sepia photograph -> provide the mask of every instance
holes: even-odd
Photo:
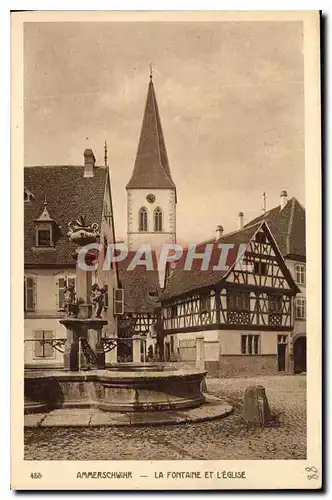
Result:
[[[24,263],[16,278],[24,281],[23,298],[15,304],[21,336],[17,332],[13,383],[19,392],[17,427],[23,431],[21,451],[28,488],[51,488],[55,480],[40,471],[44,462],[72,470],[72,479],[56,478],[66,488],[91,480],[89,488],[133,488],[137,477],[141,488],[175,488],[181,479],[183,488],[246,488],[249,463],[300,467],[297,480],[307,488],[317,488],[321,481],[319,424],[321,408],[310,396],[320,391],[321,354],[319,233],[321,225],[319,127],[308,140],[308,98],[314,110],[312,124],[319,118],[319,66],[309,71],[314,80],[309,87],[306,53],[319,59],[319,16],[318,12],[263,15],[191,13],[147,15],[136,13],[41,13],[28,13],[13,15],[12,34],[19,34],[20,69],[15,73],[22,91],[22,107],[16,106],[20,128],[21,152],[12,168],[21,179],[16,194],[22,213],[21,240],[15,250]],[[316,435],[315,462],[309,439],[308,421]],[[136,474],[131,461],[138,461]]]

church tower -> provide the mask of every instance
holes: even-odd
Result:
[[[127,243],[130,250],[134,250],[144,243],[150,243],[154,249],[165,243],[176,243],[176,187],[172,179],[167,154],[154,87],[151,73],[140,137],[132,176],[126,187],[127,193]]]

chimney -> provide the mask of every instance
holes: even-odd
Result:
[[[87,178],[94,177],[95,157],[92,150],[87,148],[84,152],[84,177]]]
[[[239,212],[238,216],[239,228],[240,230],[243,229],[244,223],[244,218],[243,220],[244,215],[243,212]]]
[[[288,199],[287,191],[283,190],[280,194],[280,210],[281,210],[286,206]]]
[[[222,237],[223,231],[223,226],[219,225],[216,228],[216,240],[218,240]]]

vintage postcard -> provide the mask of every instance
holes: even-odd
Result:
[[[12,12],[12,280],[13,284],[12,311],[12,488],[17,490],[98,489],[103,490],[320,489],[322,485],[321,274],[321,125],[320,94],[320,12],[75,12]]]

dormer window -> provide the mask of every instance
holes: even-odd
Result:
[[[51,230],[50,228],[44,229],[39,229],[38,227],[37,232],[37,246],[52,246],[51,239]]]
[[[54,247],[53,231],[54,225],[54,220],[51,218],[47,208],[47,202],[45,197],[44,208],[41,214],[38,218],[34,220],[36,228],[36,248],[45,248]]]

